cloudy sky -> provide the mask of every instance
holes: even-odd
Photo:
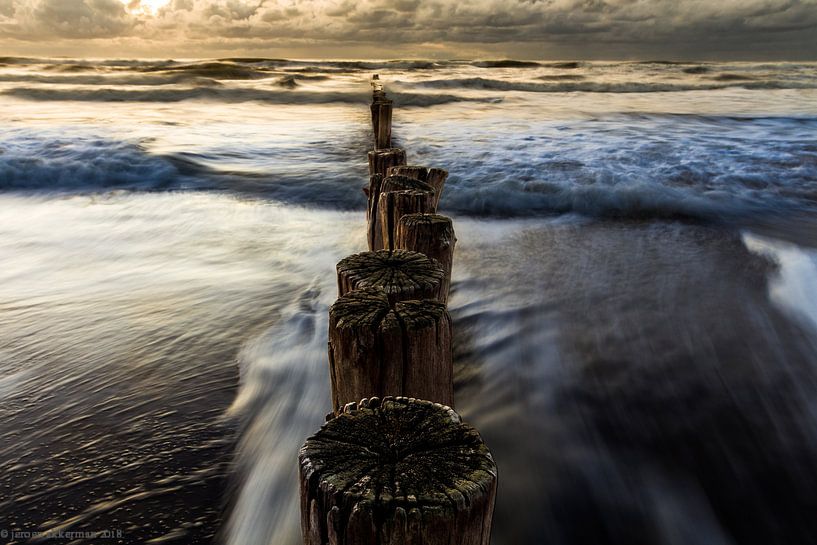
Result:
[[[396,58],[510,57],[536,59],[660,59],[817,59],[817,0],[0,0],[0,55],[31,55],[178,57],[242,56]]]

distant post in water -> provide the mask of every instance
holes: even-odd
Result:
[[[456,239],[452,220],[446,216],[435,214],[410,214],[401,216],[396,227],[394,248],[419,252],[435,260],[441,264],[445,272],[442,290],[444,297],[443,302],[447,302],[450,285]]]
[[[329,362],[333,410],[337,410],[347,403],[370,396],[401,395],[421,398],[453,406],[452,330],[450,317],[444,305],[436,300],[415,300],[395,303],[393,309],[383,288],[364,288],[349,293],[338,299],[330,309],[329,328]]]
[[[379,75],[375,74],[372,79],[373,95],[373,99],[371,107],[372,123],[375,143],[374,150],[387,149],[391,147],[391,132],[393,105],[393,101],[387,98],[379,79]]]
[[[377,112],[378,120],[375,135],[375,150],[391,148],[391,133],[393,106],[393,101],[389,99],[384,99],[373,104],[373,108],[377,105]]]
[[[489,545],[497,484],[497,468],[492,456],[476,430],[463,422],[451,408],[421,400],[391,397],[366,399],[348,406],[305,442],[299,453],[301,524],[304,545]]]

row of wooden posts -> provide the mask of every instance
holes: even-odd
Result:
[[[448,172],[442,169],[407,165],[405,150],[391,147],[392,105],[375,75],[371,110],[375,149],[368,154],[370,180],[364,191],[367,197],[367,236],[369,250],[343,259],[337,264],[338,299],[329,310],[329,363],[332,410],[322,428],[306,441],[299,454],[302,534],[305,545],[489,545],[498,474],[492,457],[477,431],[463,422],[453,408],[452,326],[447,304],[456,238],[451,219],[436,213]]]

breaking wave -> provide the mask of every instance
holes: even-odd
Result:
[[[93,89],[62,89],[31,87],[21,87],[4,90],[0,94],[28,100],[48,101],[119,102],[178,102],[186,100],[205,100],[229,103],[249,102],[254,101],[273,104],[328,104],[332,103],[367,104],[372,99],[367,91],[355,92],[332,91],[320,92],[296,92],[278,89],[238,88],[200,86],[186,89],[126,89],[109,87]],[[492,98],[478,98],[447,94],[438,94],[394,92],[389,95],[403,106],[430,106],[458,102],[493,102],[500,101],[500,97]],[[297,79],[282,78],[272,84],[276,87],[292,88]]]
[[[490,60],[488,61],[477,61],[471,64],[474,66],[484,68],[533,68],[541,66],[541,63],[530,61],[506,60]]]
[[[402,126],[406,147],[418,150],[417,162],[430,165],[446,165],[452,172],[445,189],[445,212],[464,215],[498,217],[525,217],[570,213],[619,218],[679,217],[718,221],[761,216],[772,217],[812,211],[817,204],[817,149],[810,137],[817,128],[816,118],[745,118],[635,114],[626,123],[619,118],[588,121],[554,135],[535,125],[529,135],[497,133],[499,141],[490,154],[447,132],[448,147],[423,146],[422,141],[436,138],[427,127]],[[53,192],[160,191],[176,190],[219,191],[303,206],[349,210],[364,208],[364,199],[358,190],[367,174],[359,160],[368,145],[365,139],[335,146],[329,156],[321,142],[294,144],[276,154],[274,171],[215,168],[227,159],[234,165],[256,161],[265,149],[235,146],[222,152],[155,155],[139,143],[123,142],[93,136],[51,137],[23,132],[0,140],[0,190]],[[747,125],[764,126],[767,132],[787,131],[789,141],[761,142],[751,135],[739,141],[732,135],[729,159],[724,157],[721,141],[725,134],[742,133]],[[608,134],[612,127],[619,127],[617,137],[603,141],[600,134]],[[323,158],[303,165],[303,157]],[[638,131],[620,128],[636,122]],[[685,133],[696,137],[673,141]],[[470,135],[476,128],[460,127]]]
[[[700,91],[724,89],[737,86],[749,89],[817,89],[817,82],[801,82],[778,80],[756,80],[746,77],[724,74],[713,79],[724,83],[679,83],[657,82],[597,82],[589,81],[573,82],[559,80],[575,79],[569,75],[542,76],[538,79],[554,79],[559,82],[548,83],[513,81],[476,77],[469,78],[436,79],[419,82],[413,85],[425,88],[438,89],[470,89],[508,92],[513,91],[550,93],[569,92],[621,93],[638,93]],[[400,84],[407,85],[406,81]]]
[[[178,187],[180,172],[170,161],[148,153],[139,145],[99,138],[47,138],[25,134],[0,140],[0,190],[9,191],[20,190],[59,191],[132,189],[156,190]]]

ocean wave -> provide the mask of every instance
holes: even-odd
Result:
[[[18,65],[33,64],[39,61],[38,59],[29,57],[2,56],[1,56],[0,57],[0,64],[7,65]]]
[[[545,81],[576,81],[585,80],[587,77],[577,74],[554,74],[552,75],[547,75],[537,76],[537,79]]]
[[[543,66],[556,69],[577,69],[582,67],[586,64],[581,62],[575,61],[570,61],[566,62],[557,62],[543,63]]]
[[[159,75],[145,74],[75,74],[67,75],[0,73],[0,82],[19,83],[36,83],[60,85],[110,85],[157,86],[168,85],[189,84],[201,86],[208,85],[222,85],[215,79],[202,77],[194,75],[181,73],[175,73]]]
[[[473,66],[484,68],[532,68],[541,67],[540,63],[532,61],[523,61],[506,59],[504,60],[498,60],[476,61],[470,64]]]
[[[755,77],[745,74],[725,73],[715,75],[712,79],[716,81],[729,82],[755,81],[757,79]]]
[[[481,149],[454,146],[444,154],[451,174],[446,188],[443,212],[476,217],[525,217],[571,213],[610,218],[690,218],[713,221],[747,218],[782,217],[795,213],[813,213],[817,204],[817,147],[801,142],[782,149],[748,151],[719,164],[710,159],[719,153],[717,147],[690,150],[688,156],[642,136],[640,141],[612,142],[583,151],[565,134],[555,150],[510,137],[501,137],[514,153],[498,148],[493,158]],[[366,173],[357,160],[365,150],[366,142],[352,142],[337,148],[331,156],[317,159],[306,169],[289,169],[284,165],[272,172],[216,169],[227,156],[234,165],[238,153],[250,160],[262,152],[257,149],[231,149],[222,157],[215,150],[207,155],[185,154],[157,155],[137,143],[117,141],[94,136],[55,137],[32,133],[10,134],[0,141],[0,190],[57,193],[103,193],[116,190],[145,191],[216,191],[310,207],[350,210],[364,208],[364,200],[359,190]],[[302,164],[304,156],[323,154],[306,143],[279,156],[278,161]],[[703,132],[702,126],[689,127],[690,123],[702,124],[713,120],[665,118],[661,124],[683,123],[691,130]],[[800,120],[800,132],[808,133],[817,120]],[[434,156],[419,157],[424,164],[444,164]],[[785,119],[754,122],[787,123]]]
[[[460,66],[468,66],[480,68],[528,68],[547,67],[557,69],[574,69],[582,67],[586,63],[574,62],[541,62],[509,59],[491,60],[404,60],[400,59],[379,61],[349,60],[327,61],[309,61],[256,57],[231,57],[190,62],[167,60],[112,59],[106,60],[61,59],[14,57],[0,57],[0,64],[36,65],[45,70],[63,72],[74,72],[108,70],[129,70],[146,72],[169,71],[182,71],[205,77],[237,79],[252,79],[263,76],[264,71],[279,69],[291,71],[334,73],[339,72],[350,73],[381,70],[418,71],[436,70]]]
[[[615,93],[641,93],[666,92],[702,91],[741,87],[752,90],[795,89],[810,89],[817,88],[817,82],[812,83],[777,80],[752,80],[748,78],[734,78],[724,75],[721,83],[703,83],[697,84],[683,83],[647,82],[603,82],[583,81],[579,82],[561,81],[554,83],[547,83],[515,81],[476,77],[466,78],[436,79],[413,83],[403,81],[397,82],[401,85],[435,89],[467,89],[497,91],[514,91],[548,93],[572,92]],[[539,79],[550,78],[554,76],[544,76]]]
[[[793,212],[813,213],[817,208],[817,148],[813,141],[817,117],[668,115],[645,113],[603,115],[588,120],[566,123],[531,120],[525,128],[516,123],[512,129],[495,126],[476,147],[467,136],[480,132],[479,124],[460,126],[454,135],[441,129],[402,127],[403,146],[421,152],[411,162],[431,165],[444,164],[450,173],[444,200],[445,209],[462,214],[510,217],[572,212],[601,217],[683,217],[710,220],[783,216]],[[443,151],[424,143],[428,139],[444,139],[448,143]]]
[[[73,63],[71,64],[48,64],[41,67],[45,71],[66,73],[89,72],[98,72],[100,68],[90,63]]]
[[[159,190],[179,186],[179,170],[168,160],[148,153],[139,145],[100,138],[72,138],[44,137],[34,134],[20,134],[0,140],[0,190],[7,191],[31,190],[53,192],[92,190],[105,189]]]
[[[96,72],[92,74],[80,73],[73,74],[11,73],[0,72],[0,82],[19,83],[36,83],[61,85],[134,86],[156,86],[185,84],[199,86],[218,86],[223,84],[218,79],[227,80],[231,78],[222,74],[217,77],[203,77],[201,72],[194,71],[190,72],[185,71],[165,70],[166,71],[108,72]],[[291,84],[282,85],[282,81],[289,80],[297,84],[297,80],[310,81],[324,81],[331,78],[327,75],[317,75],[296,73],[292,74],[285,71],[271,71],[258,72],[257,77],[245,78],[254,80],[278,78],[277,85],[286,86]]]
[[[84,89],[58,89],[27,87],[20,87],[3,90],[0,94],[28,100],[45,101],[122,102],[178,102],[188,100],[205,100],[229,103],[252,102],[260,102],[274,104],[326,104],[335,103],[358,104],[368,104],[371,99],[368,91],[354,92],[299,92],[287,90],[271,90],[254,88],[196,87],[185,89],[124,89],[114,88]],[[458,102],[497,102],[501,98],[477,98],[446,94],[437,94],[393,92],[389,96],[402,106],[408,107],[413,106],[423,107]],[[279,87],[289,87],[288,80],[279,80],[275,85]]]
[[[396,132],[400,146],[412,151],[412,163],[446,167],[451,172],[444,199],[445,212],[478,216],[532,216],[570,212],[609,217],[690,217],[710,219],[782,214],[795,210],[814,210],[817,200],[817,148],[814,143],[817,120],[814,116],[663,114],[645,110],[565,120],[529,119],[486,126],[483,118],[453,118],[448,123],[401,122]],[[360,190],[366,171],[361,161],[370,142],[365,116],[336,133],[313,140],[309,130],[282,145],[280,140],[213,142],[184,153],[156,155],[136,142],[118,142],[94,135],[75,134],[81,127],[63,127],[55,133],[0,131],[0,189],[28,191],[104,191],[114,189],[158,191],[183,189],[225,191],[306,206],[351,209],[364,207]],[[186,89],[74,89],[20,88],[7,91],[10,95],[33,100],[142,101],[170,102],[193,99],[227,102],[252,101],[274,104],[348,103],[366,112],[370,93],[308,92],[279,88],[272,80],[262,88],[213,87]],[[455,94],[396,93],[391,94],[402,107],[466,100]]]
[[[287,75],[289,76],[284,76],[275,81],[275,85],[284,88],[289,89],[293,89],[299,86],[295,77],[291,75]]]
[[[247,66],[242,64],[229,62],[217,62],[200,62],[188,64],[174,65],[145,66],[139,67],[139,70],[145,72],[182,72],[188,75],[228,80],[244,80],[261,79],[270,77],[270,70],[265,67],[253,66]]]

